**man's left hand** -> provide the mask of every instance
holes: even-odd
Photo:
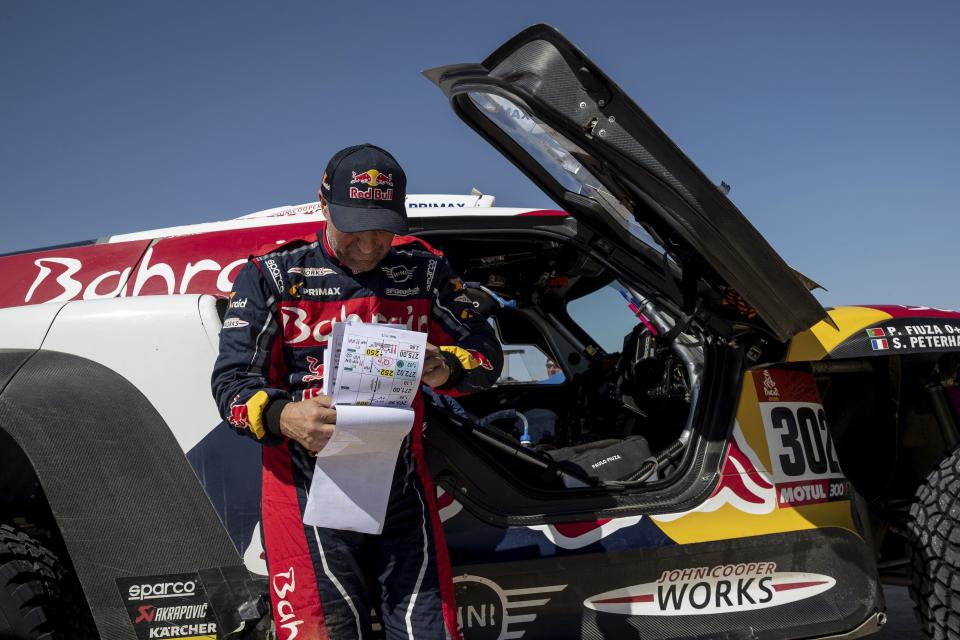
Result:
[[[451,374],[451,370],[444,359],[440,350],[437,346],[427,343],[422,375],[421,382],[435,388],[443,385],[449,378]]]

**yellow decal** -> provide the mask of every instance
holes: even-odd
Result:
[[[890,314],[878,310],[861,307],[839,307],[828,312],[839,329],[835,329],[825,321],[821,321],[806,331],[795,336],[791,341],[786,361],[793,362],[820,361],[840,344],[856,332],[872,324],[891,319]]]
[[[650,518],[674,541],[684,544],[827,527],[840,527],[859,534],[853,521],[851,502],[844,500],[797,506],[779,506],[767,437],[776,437],[776,433],[768,434],[763,422],[754,376],[763,384],[762,371],[753,371],[745,377],[740,397],[733,437],[728,445],[727,458],[721,470],[719,489],[699,506],[689,512],[654,515]]]
[[[441,346],[439,350],[446,352],[452,353],[461,363],[465,370],[471,370],[482,366],[482,363],[477,359],[467,350],[456,346]]]

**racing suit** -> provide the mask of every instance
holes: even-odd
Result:
[[[336,259],[321,227],[316,242],[296,241],[263,256],[252,258],[237,275],[220,336],[220,352],[213,373],[213,390],[222,416],[235,430],[263,442],[261,516],[274,619],[279,638],[359,638],[371,635],[370,608],[377,607],[386,638],[458,638],[451,571],[436,503],[435,489],[427,470],[422,444],[423,394],[417,393],[413,406],[416,415],[412,431],[404,441],[394,475],[383,532],[378,536],[305,525],[301,520],[316,461],[301,445],[279,434],[279,414],[285,403],[317,396],[323,380],[323,352],[334,323],[353,321],[395,323],[428,334],[427,341],[438,346],[453,373],[443,388],[453,393],[480,390],[492,386],[502,369],[503,355],[495,334],[462,291],[463,286],[441,254],[413,244],[414,238],[396,238],[389,254],[373,271],[356,274]]]

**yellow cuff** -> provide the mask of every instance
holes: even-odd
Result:
[[[268,394],[262,390],[254,394],[246,403],[249,426],[250,431],[259,439],[263,439],[266,434],[265,424],[263,420],[264,412],[270,401]]]
[[[457,346],[439,346],[440,350],[453,354],[460,362],[465,370],[471,370],[482,366],[482,363],[477,359],[467,350]]]

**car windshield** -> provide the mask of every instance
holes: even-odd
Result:
[[[588,153],[517,104],[501,96],[484,92],[470,92],[469,97],[480,112],[516,142],[534,159],[567,191],[590,199],[597,203],[633,236],[645,244],[662,252],[657,242],[636,220],[632,214],[602,183],[597,177],[586,168],[579,158],[588,159]]]

